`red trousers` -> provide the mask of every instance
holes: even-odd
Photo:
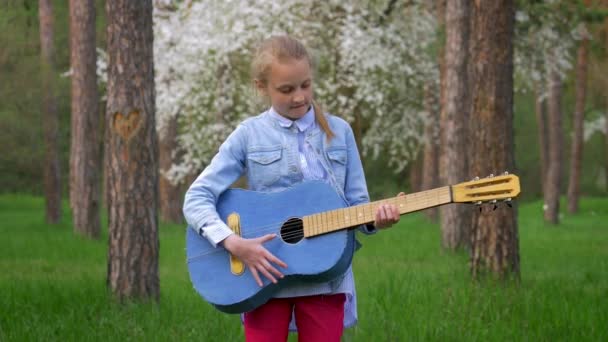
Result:
[[[247,342],[283,342],[287,340],[289,323],[294,312],[297,326],[299,342],[340,341],[343,331],[345,294],[334,294],[332,295],[321,295],[287,298],[273,298],[263,305],[250,312],[246,313],[244,317],[245,337]]]

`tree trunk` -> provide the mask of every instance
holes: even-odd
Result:
[[[443,42],[439,42],[437,62],[439,67],[439,93],[440,133],[439,167],[441,167],[441,163],[443,151],[443,136],[442,132],[443,128],[441,120],[441,116],[446,106],[446,65],[445,56],[446,44],[445,37]],[[445,23],[446,19],[446,6],[447,8],[446,0],[436,0],[436,12],[438,24],[438,30],[444,33],[445,36],[446,27]],[[444,174],[439,170],[439,183],[444,184],[448,181],[443,178]]]
[[[604,114],[605,119],[604,136],[604,145],[605,149],[604,150],[605,158],[604,162],[605,168],[604,172],[605,184],[605,191],[608,192],[608,96],[605,96],[604,98],[605,112],[605,116]],[[604,35],[604,49],[608,50],[608,17],[604,19],[603,29]],[[603,0],[602,3],[603,6],[606,7],[608,6],[608,0]],[[604,89],[605,93],[607,91]]]
[[[446,16],[445,85],[445,106],[441,111],[442,141],[441,165],[442,179],[447,184],[455,184],[466,180],[472,175],[468,175],[467,146],[467,125],[470,100],[468,90],[468,44],[469,36],[470,0],[454,0],[447,2]],[[443,248],[450,250],[467,247],[468,229],[470,225],[470,207],[455,204],[441,207],[441,218],[442,244]]]
[[[108,68],[108,88],[106,126],[109,131],[106,143],[108,169],[107,180],[110,188],[108,273],[108,284],[114,294],[120,299],[133,298],[146,298],[159,299],[159,281],[158,266],[159,250],[158,227],[158,144],[155,125],[152,12],[151,0],[132,1],[128,0],[107,0],[106,7],[108,24],[107,29],[109,59]]]
[[[604,123],[605,121],[604,134],[604,141],[605,149],[604,147],[605,155],[605,174],[604,172],[605,180],[605,189],[607,193],[608,191],[608,100],[606,100],[607,104],[606,103],[605,114],[605,118]]]
[[[70,203],[72,211],[74,231],[82,235],[98,239],[100,235],[100,182],[99,171],[101,167],[101,156],[99,146],[99,128],[100,124],[96,70],[96,50],[95,29],[96,13],[94,0],[70,0],[70,27],[71,87],[71,105],[72,111],[71,126],[70,167]]]
[[[439,169],[438,165],[439,161],[439,119],[437,95],[435,88],[430,83],[425,88],[425,110],[428,114],[428,121],[425,128],[425,144],[423,158],[423,162],[422,183],[421,190],[427,190],[435,188],[439,186]],[[426,217],[435,223],[438,218],[438,208],[432,208],[424,211]]]
[[[47,223],[55,224],[59,222],[61,217],[61,179],[59,155],[59,119],[57,109],[57,102],[55,90],[56,76],[54,61],[54,27],[53,12],[51,0],[39,0],[40,43],[41,45],[41,75],[43,92],[42,107],[42,121],[44,134],[45,150],[44,179],[44,188],[46,208],[45,219]]]
[[[562,87],[560,76],[556,71],[549,71],[548,82],[548,116],[547,120],[548,134],[548,164],[546,182],[546,187],[544,197],[544,216],[545,220],[553,224],[559,224],[559,207],[561,179],[562,155],[563,144],[562,129],[561,97]]]
[[[159,148],[160,180],[159,184],[161,220],[165,222],[178,223],[183,223],[182,206],[182,195],[180,186],[172,184],[170,180],[165,176],[165,172],[167,172],[175,162],[174,154],[177,149],[177,140],[178,116],[172,116],[167,123],[167,127],[160,131]]]
[[[496,174],[500,170],[514,170],[513,105],[513,43],[515,10],[513,0],[476,2],[472,2],[472,25],[470,45],[472,67],[470,80],[472,84],[470,131],[470,165],[472,172],[478,175]],[[500,279],[504,279],[512,275],[518,278],[520,269],[518,233],[516,208],[512,209],[505,205],[499,205],[498,209],[489,213],[481,213],[474,211],[471,230],[471,272],[474,279],[478,279],[485,274],[491,274]]]
[[[544,197],[546,190],[546,181],[548,165],[547,156],[548,156],[547,129],[546,117],[545,102],[542,87],[537,86],[535,92],[535,113],[536,117],[539,142],[540,170],[541,193]]]
[[[569,181],[567,197],[568,203],[568,212],[573,213],[578,212],[580,192],[580,183],[581,165],[583,149],[583,136],[584,114],[586,95],[587,72],[588,56],[588,40],[584,38],[581,41],[578,50],[576,77],[576,97],[575,108],[573,116],[573,122],[574,134],[572,139]]]
[[[422,177],[423,168],[422,161],[423,163],[421,153],[417,152],[415,158],[409,163],[408,176],[409,176],[410,192],[417,192],[421,191]]]

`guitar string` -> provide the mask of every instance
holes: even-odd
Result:
[[[277,222],[275,223],[257,227],[253,232],[250,232],[250,234],[242,235],[244,237],[249,237],[256,236],[254,234],[259,234],[265,232],[270,232],[280,230],[277,226],[282,224],[282,222]],[[332,217],[332,214],[325,214],[330,216],[330,220],[321,223],[328,225],[335,225],[337,224],[344,228],[358,225],[364,223],[355,223],[351,225],[344,226],[343,224],[345,220],[337,216]],[[395,197],[380,201],[374,202],[359,206],[343,208],[337,210],[345,210],[351,208],[355,208],[360,207],[360,210],[366,211],[364,210],[370,206],[384,204],[378,202],[397,202],[400,198]],[[426,194],[420,194],[425,195],[424,198],[419,198],[415,204],[422,205],[423,209],[425,207],[429,207],[430,200],[435,200],[439,201],[440,194],[437,194],[437,196],[429,196]],[[408,205],[411,205],[413,201],[409,200]],[[321,215],[319,214],[314,214],[312,215],[306,215],[308,216]],[[352,219],[347,219],[350,223],[352,223]],[[411,194],[407,196],[411,196],[415,194]],[[366,218],[363,222],[367,222]],[[297,224],[295,225],[300,225],[299,221]],[[294,226],[286,226],[291,228]],[[431,197],[437,197],[436,199]],[[326,213],[331,213],[330,211]],[[284,227],[283,225],[280,227]]]
[[[445,187],[438,188],[406,195],[403,199],[399,196],[373,202],[372,202],[357,206],[336,209],[336,211],[352,209],[353,208],[360,208],[360,210],[364,211],[371,206],[387,203],[397,204],[399,199],[400,200],[404,199],[407,204],[414,207],[420,207],[417,209],[413,209],[406,212],[424,209],[430,207],[429,202],[432,200],[436,200],[437,202],[441,202],[441,197],[446,195],[445,191],[449,189],[449,185]],[[255,229],[255,233],[259,233],[276,231],[278,225],[282,225],[283,222],[277,222],[269,224],[263,226],[259,226]],[[322,223],[328,225],[341,224],[343,221],[339,218],[330,214],[334,210],[324,213],[330,218]],[[311,216],[320,215],[322,214],[319,213],[306,216]],[[355,223],[353,226],[363,223]],[[247,236],[255,236],[249,234]],[[347,220],[351,221],[353,220],[349,219]]]
[[[428,191],[410,194],[404,198],[408,204],[417,201],[420,205],[424,200],[425,204],[421,209],[428,208],[428,202],[435,197],[438,202],[441,202],[441,198],[443,195],[439,192],[434,191]],[[388,202],[400,199],[397,197],[365,204],[358,206],[338,209],[350,209],[358,207],[365,212],[365,209],[369,207],[373,204],[381,204],[381,202]],[[207,255],[214,254],[226,249],[220,246],[219,248],[208,251],[208,252],[197,255],[188,259],[188,261],[192,261]],[[256,231],[250,233],[259,233],[265,231],[274,231],[278,230],[277,225],[282,222],[263,226],[262,227],[266,229],[256,229]],[[291,232],[282,235],[283,238],[290,236],[304,235],[303,231]],[[297,223],[293,223],[293,225],[301,225],[298,221]],[[309,216],[320,215],[321,214],[314,214]],[[252,236],[254,235],[248,234],[245,236]],[[264,227],[273,227],[269,229]],[[438,190],[442,188],[440,188],[432,190]],[[437,192],[434,194],[431,192]],[[289,228],[293,228],[291,225]]]
[[[193,261],[202,257],[212,254],[220,252],[226,249],[220,246],[219,248],[211,250],[205,253],[199,254],[188,259],[188,261]],[[380,204],[380,202],[394,200],[399,198],[391,198],[385,200],[369,203],[359,206],[364,211],[366,207],[370,207],[373,204]],[[273,225],[267,225],[262,227],[267,227],[274,226],[274,228],[261,230],[257,229],[253,233],[259,233],[262,231],[276,231],[278,227],[276,227],[280,222]],[[287,233],[282,235],[283,238],[293,235],[294,236],[300,235],[304,236],[303,231],[293,232]],[[426,194],[419,194],[422,195],[427,195],[424,198],[425,205],[428,205],[429,197],[431,197]],[[293,228],[294,225],[299,227],[300,223],[299,222],[295,222],[290,224],[289,228]],[[422,197],[420,196],[412,196],[418,194],[411,194],[407,197]],[[437,196],[437,200],[440,200],[441,195],[438,192]],[[246,236],[252,236],[254,235],[248,234]],[[420,199],[418,199],[419,204],[421,203]],[[347,208],[340,208],[343,209],[349,209]],[[357,208],[355,207],[349,207],[352,208]],[[412,201],[407,202],[411,203]]]
[[[355,208],[359,208],[359,210],[365,211],[366,209],[365,207],[382,204],[381,202],[395,201],[397,199],[389,199],[365,204],[358,206],[342,208],[336,209],[336,211],[347,210]],[[256,230],[258,232],[264,231],[268,228],[272,228],[268,230],[274,230],[274,227],[283,223],[284,221],[280,222],[276,222],[262,226],[258,226]],[[331,221],[327,223],[332,223],[339,222],[339,217],[337,220],[330,216]],[[326,212],[326,215],[337,217],[339,216],[331,215],[334,210]],[[304,217],[320,215],[324,213],[316,213],[318,214],[307,215]],[[351,221],[353,219],[348,219]]]
[[[331,231],[354,226],[361,224],[368,221],[369,219],[365,217],[363,221],[353,222],[352,223],[353,219],[344,219],[338,216],[327,214],[330,218],[326,222],[322,222],[323,224],[328,225],[337,225],[340,227],[337,229],[331,229],[321,233],[331,232]],[[260,226],[253,231],[248,234],[243,234],[242,237],[252,237],[265,232],[271,232],[276,231],[281,229],[278,226],[284,227],[292,229],[295,225],[299,226],[301,222],[295,222],[291,224],[281,225],[282,222],[277,222],[277,223],[261,226]],[[435,198],[427,198],[430,196],[426,196],[422,200],[425,202],[423,207],[428,207],[429,200]],[[398,198],[390,198],[392,199],[382,200],[382,202],[395,202]],[[342,208],[337,210],[343,210],[357,207],[350,207],[348,208]],[[423,204],[420,198],[416,204]],[[365,211],[366,207],[361,206],[361,210]],[[369,209],[371,203],[366,206]],[[346,226],[343,224],[349,221]],[[373,202],[373,204],[377,204],[377,202]],[[437,200],[440,198],[437,196]]]

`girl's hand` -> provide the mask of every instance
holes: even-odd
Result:
[[[400,215],[397,206],[392,204],[383,204],[378,207],[376,211],[375,218],[374,226],[378,229],[383,229],[388,228],[399,221]],[[402,192],[397,195],[400,196],[406,195]]]
[[[260,272],[273,283],[277,283],[276,278],[284,278],[283,274],[272,264],[275,264],[283,268],[287,268],[286,264],[271,253],[263,246],[263,243],[273,239],[277,234],[269,234],[253,239],[248,239],[232,234],[223,241],[223,246],[231,253],[242,261],[250,270],[258,285],[262,288],[263,284],[259,274]]]

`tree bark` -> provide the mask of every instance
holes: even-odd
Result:
[[[422,177],[423,168],[422,161],[423,163],[421,153],[417,152],[415,159],[413,159],[409,165],[408,173],[409,179],[410,188],[410,192],[417,192],[421,191]]]
[[[562,85],[560,77],[556,70],[549,71],[548,86],[548,116],[547,120],[548,132],[548,164],[546,182],[546,187],[544,197],[544,217],[546,221],[555,224],[559,224],[559,208],[561,180],[562,154],[563,145],[562,126],[561,100],[562,94]]]
[[[100,124],[96,70],[96,46],[95,31],[96,13],[94,0],[70,0],[70,25],[71,89],[71,135],[70,158],[70,203],[72,211],[74,229],[76,233],[96,239],[100,237],[100,182],[99,171],[101,167],[101,156],[99,144],[99,130]]]
[[[108,69],[108,92],[106,118],[106,126],[109,131],[106,143],[108,170],[107,177],[110,198],[109,217],[108,283],[111,290],[119,299],[134,298],[144,298],[159,299],[159,281],[158,266],[159,250],[158,227],[158,144],[155,125],[152,12],[152,0],[133,1],[129,0],[107,0],[106,5],[108,23],[107,30],[109,58]]]
[[[606,100],[605,117],[604,124],[605,122],[604,133],[604,146],[605,162],[604,160],[605,168],[605,174],[604,172],[605,180],[605,189],[607,193],[608,191],[608,100]]]
[[[54,62],[54,25],[53,12],[51,0],[39,0],[40,43],[41,45],[41,76],[43,92],[42,109],[41,107],[45,147],[44,182],[45,204],[45,219],[47,223],[55,224],[59,222],[61,217],[61,179],[59,155],[59,121],[55,88],[56,74]]]
[[[445,84],[445,104],[441,112],[442,151],[441,156],[441,178],[447,184],[455,184],[466,180],[472,175],[468,175],[467,146],[467,126],[469,106],[468,57],[469,24],[470,18],[470,0],[454,0],[447,2],[446,17]],[[450,205],[441,207],[442,247],[451,250],[468,247],[468,231],[470,224],[470,209],[462,205]]]
[[[165,222],[178,223],[183,223],[182,204],[181,186],[172,184],[170,180],[165,176],[165,172],[167,172],[175,162],[175,156],[174,154],[177,149],[177,140],[178,116],[172,116],[167,123],[167,126],[160,133],[159,146],[160,180],[159,184],[161,220]]]
[[[573,116],[573,135],[571,149],[571,154],[569,180],[567,196],[568,204],[568,211],[571,213],[578,213],[580,192],[580,183],[581,165],[583,149],[583,136],[584,114],[586,95],[587,72],[588,58],[588,40],[584,37],[579,44],[577,61],[576,80],[576,97],[575,108]]]
[[[476,2],[472,3],[472,24],[470,46],[472,67],[470,80],[472,84],[470,130],[470,163],[471,171],[478,175],[494,174],[501,170],[514,170],[513,106],[513,44],[515,7],[513,0]],[[471,272],[474,279],[480,279],[483,274],[492,275],[496,278],[505,279],[512,275],[518,278],[520,269],[518,233],[516,207],[512,210],[508,206],[499,205],[498,209],[490,213],[481,213],[474,211],[471,230]]]
[[[605,180],[605,189],[608,193],[608,96],[604,97],[605,110],[605,114],[604,141],[604,146],[605,146],[604,150],[605,158],[604,162],[605,166],[604,174]],[[604,44],[604,48],[608,51],[608,18],[605,18],[604,23],[604,33],[605,31],[604,37],[605,39]],[[604,0],[602,4],[605,6],[608,6],[608,0]]]
[[[547,138],[546,107],[542,87],[537,86],[535,92],[535,112],[537,124],[537,129],[539,141],[540,171],[541,193],[544,197],[546,190],[546,183],[548,164],[548,147]]]
[[[422,183],[421,190],[427,190],[435,188],[439,186],[439,134],[439,116],[438,109],[437,92],[431,84],[427,84],[425,88],[425,110],[428,114],[428,121],[425,128],[425,142],[423,158],[423,162]],[[438,208],[432,208],[424,211],[426,217],[435,223],[438,218]]]

